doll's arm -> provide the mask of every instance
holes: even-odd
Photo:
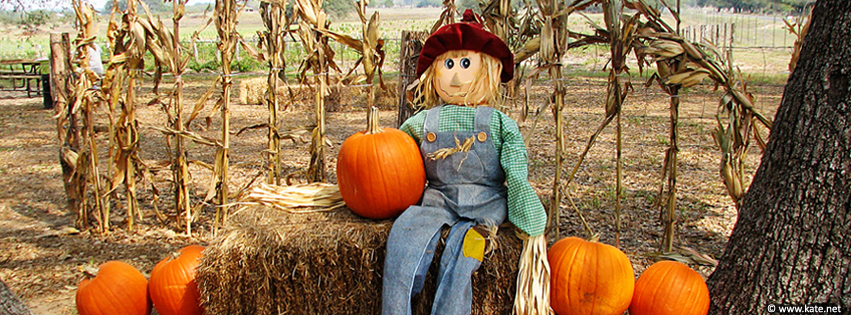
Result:
[[[502,147],[500,157],[500,162],[505,172],[508,191],[508,216],[510,221],[524,232],[532,236],[543,235],[547,220],[547,214],[537,195],[528,181],[527,153],[523,139],[516,122],[507,116],[500,114],[502,125]]]
[[[398,129],[410,135],[415,141],[419,145],[421,141],[423,132],[423,128],[426,115],[426,111],[422,111],[407,119]]]

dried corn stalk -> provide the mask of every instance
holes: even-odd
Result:
[[[531,41],[537,41],[538,46],[540,43],[540,37],[534,37],[540,35],[540,28],[533,30],[528,28],[536,23],[531,21],[536,21],[537,11],[527,0],[523,0],[525,4],[523,20],[518,20],[518,10],[512,7],[510,0],[479,0],[479,6],[482,12],[481,17],[485,26],[493,33],[502,39],[512,51],[523,51],[524,46]],[[515,69],[515,75],[513,79],[503,85],[504,89],[505,99],[513,102],[518,94],[520,86],[517,82],[522,82],[525,75],[525,67],[517,66]],[[520,118],[521,121],[525,120],[525,116],[528,111],[528,98],[527,96]],[[515,53],[515,64],[520,64],[522,59],[517,58],[517,53]],[[502,109],[508,110],[507,106]]]
[[[507,43],[510,47],[514,47],[511,42],[514,38],[513,30],[515,29],[514,16],[516,12],[511,7],[511,0],[491,0],[487,2],[480,1],[481,12],[481,16],[484,21],[484,23],[491,32]]]
[[[293,10],[300,18],[298,34],[308,56],[301,66],[302,83],[306,81],[306,72],[311,69],[318,82],[315,98],[315,111],[316,127],[313,131],[313,137],[311,147],[311,158],[307,173],[308,181],[313,182],[322,182],[326,181],[325,162],[325,144],[326,140],[325,123],[325,106],[324,99],[328,92],[329,67],[337,67],[333,62],[333,51],[329,45],[326,34],[328,26],[327,16],[323,9],[321,0],[297,0]]]
[[[171,100],[174,120],[171,124],[178,132],[185,131],[183,108],[183,82],[182,75],[185,70],[188,59],[183,57],[182,47],[179,41],[180,37],[179,28],[185,9],[186,0],[173,0],[173,35],[168,33],[164,28],[161,37],[167,39],[171,36],[171,43],[163,42],[164,55],[171,61],[169,69],[174,79],[174,87],[171,93]],[[190,178],[184,137],[176,137],[172,165],[173,181],[175,197],[175,210],[177,214],[183,214],[186,235],[191,235],[191,227],[193,219],[193,211],[191,204],[188,182]]]
[[[433,26],[429,34],[435,33],[438,29],[444,25],[455,23],[455,16],[457,13],[457,7],[454,0],[443,0],[443,5],[444,9],[436,22]]]
[[[556,131],[556,167],[553,185],[553,194],[549,207],[547,229],[551,236],[558,237],[560,210],[561,200],[563,196],[562,170],[564,162],[564,118],[561,114],[563,110],[565,90],[561,65],[561,59],[568,49],[581,46],[567,43],[568,36],[577,37],[567,29],[567,17],[572,13],[583,9],[598,2],[590,0],[577,0],[566,6],[561,1],[537,0],[538,11],[526,10],[520,21],[518,29],[518,37],[526,39],[515,42],[515,63],[520,63],[534,55],[538,56],[540,64],[526,76],[524,85],[527,97],[520,119],[524,122],[529,111],[528,104],[529,89],[534,78],[547,71],[554,88],[552,102],[544,104],[537,110],[538,114],[532,126],[525,131],[524,138],[528,142],[535,130],[538,121],[547,107],[552,106],[552,112],[555,119]],[[594,40],[582,39],[576,41],[583,45],[602,41],[599,37],[586,36]]]
[[[267,96],[264,100],[269,111],[268,124],[268,149],[264,153],[267,158],[267,183],[281,185],[281,155],[280,144],[281,136],[278,130],[278,117],[279,99],[277,93],[280,80],[286,83],[286,62],[285,58],[286,44],[285,38],[290,22],[285,13],[286,0],[261,2],[260,11],[266,30],[259,33],[260,37],[259,47],[270,67],[268,82]]]
[[[367,95],[367,108],[374,106],[376,90],[374,85],[375,75],[378,74],[379,83],[383,91],[387,89],[383,79],[383,65],[385,58],[385,53],[383,49],[384,39],[379,38],[380,16],[376,10],[368,20],[366,16],[366,8],[369,3],[368,0],[356,1],[356,7],[362,26],[362,32],[363,40],[359,40],[346,35],[337,33],[327,30],[321,30],[322,33],[332,39],[351,48],[361,55],[352,68],[344,77],[342,81],[355,82],[362,78],[366,81],[364,85]],[[354,76],[351,75],[359,65],[363,65],[364,77]]]
[[[218,48],[221,53],[222,69],[222,95],[217,105],[220,106],[222,119],[221,146],[217,150],[215,159],[214,172],[215,181],[211,182],[208,192],[207,198],[211,197],[211,192],[215,191],[219,206],[216,210],[214,229],[214,235],[227,219],[229,191],[228,186],[229,158],[230,134],[230,99],[233,82],[231,65],[236,51],[236,46],[240,39],[236,29],[237,19],[244,5],[239,6],[235,0],[217,0],[215,6],[215,14],[214,19],[219,38]]]
[[[75,41],[75,61],[82,71],[71,93],[70,112],[81,112],[83,127],[81,134],[82,145],[76,161],[76,165],[78,194],[81,198],[78,211],[77,225],[81,230],[88,228],[87,219],[93,209],[96,221],[101,232],[107,232],[109,228],[110,209],[109,204],[109,195],[105,193],[105,188],[98,167],[98,152],[94,127],[94,120],[95,112],[103,100],[101,89],[93,88],[100,77],[89,68],[89,49],[96,37],[97,31],[97,25],[94,19],[94,9],[88,4],[78,0],[73,0],[72,4],[76,13],[78,32]],[[87,185],[91,185],[93,205],[91,209],[86,196]]]
[[[626,65],[626,58],[632,50],[635,39],[635,29],[638,22],[638,15],[628,17],[623,14],[623,3],[618,0],[601,1],[604,13],[605,29],[598,27],[598,33],[607,34],[611,52],[607,91],[607,97],[605,103],[605,118],[596,131],[590,138],[578,161],[567,180],[567,185],[572,181],[587,154],[604,128],[614,120],[616,125],[616,158],[617,162],[616,173],[616,188],[615,223],[616,233],[615,244],[619,247],[619,241],[621,222],[620,200],[622,191],[621,126],[620,121],[623,103],[632,87],[628,76],[621,84],[623,75],[628,75],[628,69]]]
[[[538,69],[548,70],[550,79],[553,85],[553,105],[552,112],[555,120],[556,136],[556,167],[553,184],[553,194],[548,213],[548,230],[557,237],[559,233],[559,213],[561,197],[559,187],[561,183],[564,148],[564,118],[562,113],[564,106],[564,96],[566,92],[564,85],[561,63],[562,58],[567,48],[567,14],[561,14],[564,9],[562,1],[550,0],[536,0],[538,5],[539,13],[543,21],[540,37],[540,47],[538,55],[543,64]]]
[[[109,155],[110,159],[111,185],[110,192],[117,190],[120,184],[125,184],[126,197],[127,229],[133,229],[135,216],[141,218],[141,213],[136,195],[136,170],[138,142],[138,125],[135,115],[135,75],[130,75],[131,70],[127,67],[133,67],[132,74],[136,73],[136,69],[141,68],[143,54],[145,50],[146,33],[139,34],[140,40],[136,38],[137,33],[132,33],[130,25],[136,24],[136,1],[130,0],[125,12],[121,17],[122,21],[120,25],[115,19],[117,12],[117,6],[113,6],[108,27],[107,34],[110,44],[113,48],[103,81],[103,90],[109,108],[108,112],[110,121],[109,131],[110,149]],[[117,122],[113,114],[119,106],[121,110]],[[142,49],[135,48],[141,42]],[[125,81],[128,84],[124,93]]]
[[[136,1],[132,2],[123,18],[122,26],[114,31],[116,52],[109,65],[115,68],[117,75],[125,76],[130,75],[124,100],[120,100],[123,105],[123,113],[129,117],[134,116],[136,81],[138,74],[144,66],[143,56],[150,51],[156,64],[155,85],[158,85],[163,69],[171,73],[174,79],[174,87],[169,94],[169,103],[163,103],[157,98],[152,103],[160,103],[168,118],[167,124],[180,131],[185,127],[182,111],[182,74],[188,59],[182,57],[182,48],[179,42],[179,22],[183,15],[185,1],[178,1],[173,2],[173,11],[174,33],[167,28],[158,17],[155,20],[145,2],[139,2],[147,16],[144,20],[136,15]],[[184,139],[176,136],[174,152],[170,156],[175,197],[174,216],[170,216],[180,221],[181,213],[185,224],[187,235],[191,233],[192,214],[188,190],[188,165],[186,158]],[[133,139],[134,147],[139,138],[136,131],[138,123],[132,122],[132,129],[128,129],[126,141]],[[142,164],[133,148],[133,168]],[[167,217],[155,207],[155,211],[159,218]],[[120,92],[120,84],[107,91]],[[134,175],[127,174],[125,181],[133,181]],[[151,182],[153,190],[158,191]]]
[[[751,132],[762,146],[763,142],[754,121],[758,121],[767,128],[771,128],[771,122],[753,109],[753,97],[746,91],[746,84],[742,83],[732,69],[731,62],[723,58],[716,48],[709,45],[702,47],[685,40],[663,21],[659,12],[641,1],[627,2],[627,6],[640,12],[649,21],[638,28],[642,44],[639,50],[639,64],[655,63],[658,71],[648,81],[648,85],[657,82],[662,89],[671,96],[671,142],[665,158],[662,174],[663,180],[667,179],[668,191],[664,194],[664,183],[660,188],[660,196],[657,200],[660,207],[664,206],[661,217],[665,230],[662,248],[663,253],[673,251],[674,230],[676,207],[677,145],[676,147],[679,94],[680,88],[698,85],[704,78],[710,78],[727,91],[720,101],[718,117],[718,127],[713,133],[717,143],[722,152],[721,175],[729,194],[737,205],[744,192],[742,157],[747,150]],[[722,122],[722,116],[728,117],[726,127]],[[674,18],[679,22],[679,17],[675,13]]]
[[[792,54],[789,65],[789,69],[790,73],[794,71],[798,61],[804,38],[808,32],[812,18],[812,8],[806,16],[799,16],[792,23],[784,18],[784,22],[788,31],[796,37]]]
[[[362,44],[362,55],[360,59],[362,62],[364,73],[366,76],[366,82],[365,87],[367,90],[367,108],[375,107],[376,89],[373,83],[376,72],[380,72],[384,61],[383,40],[379,38],[379,31],[380,19],[378,11],[375,11],[368,21],[366,15],[366,10],[369,0],[359,0],[357,3],[357,10],[362,26],[363,41]],[[381,84],[384,88],[383,79],[382,79]],[[383,77],[379,74],[379,78]]]

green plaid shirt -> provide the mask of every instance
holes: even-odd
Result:
[[[500,111],[494,110],[491,119],[490,127],[493,141],[502,166],[505,173],[508,192],[507,200],[508,210],[508,219],[516,226],[531,236],[537,236],[543,234],[547,220],[547,215],[538,197],[528,181],[527,153],[522,136],[515,121]],[[475,120],[475,107],[446,105],[440,111],[439,132],[456,131],[473,131]],[[411,135],[417,143],[421,143],[426,115],[426,111],[422,111],[404,122],[399,129]]]

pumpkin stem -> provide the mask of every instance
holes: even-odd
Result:
[[[598,242],[600,238],[600,234],[598,233],[594,233],[589,240],[591,242]]]
[[[377,107],[373,106],[368,108],[367,119],[367,129],[363,134],[373,134],[383,132],[379,125],[380,117],[380,112]]]
[[[91,279],[97,277],[99,270],[99,269],[91,265],[87,264],[86,265],[80,266],[78,267],[78,271],[82,273],[89,279]]]

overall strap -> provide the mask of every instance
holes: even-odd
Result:
[[[439,105],[430,109],[426,113],[426,117],[423,128],[424,128],[424,133],[426,134],[430,132],[439,132],[439,121],[440,111],[443,105]]]
[[[475,122],[475,130],[490,133],[490,127],[491,119],[494,109],[494,108],[487,106],[483,106],[481,105],[476,107]]]

